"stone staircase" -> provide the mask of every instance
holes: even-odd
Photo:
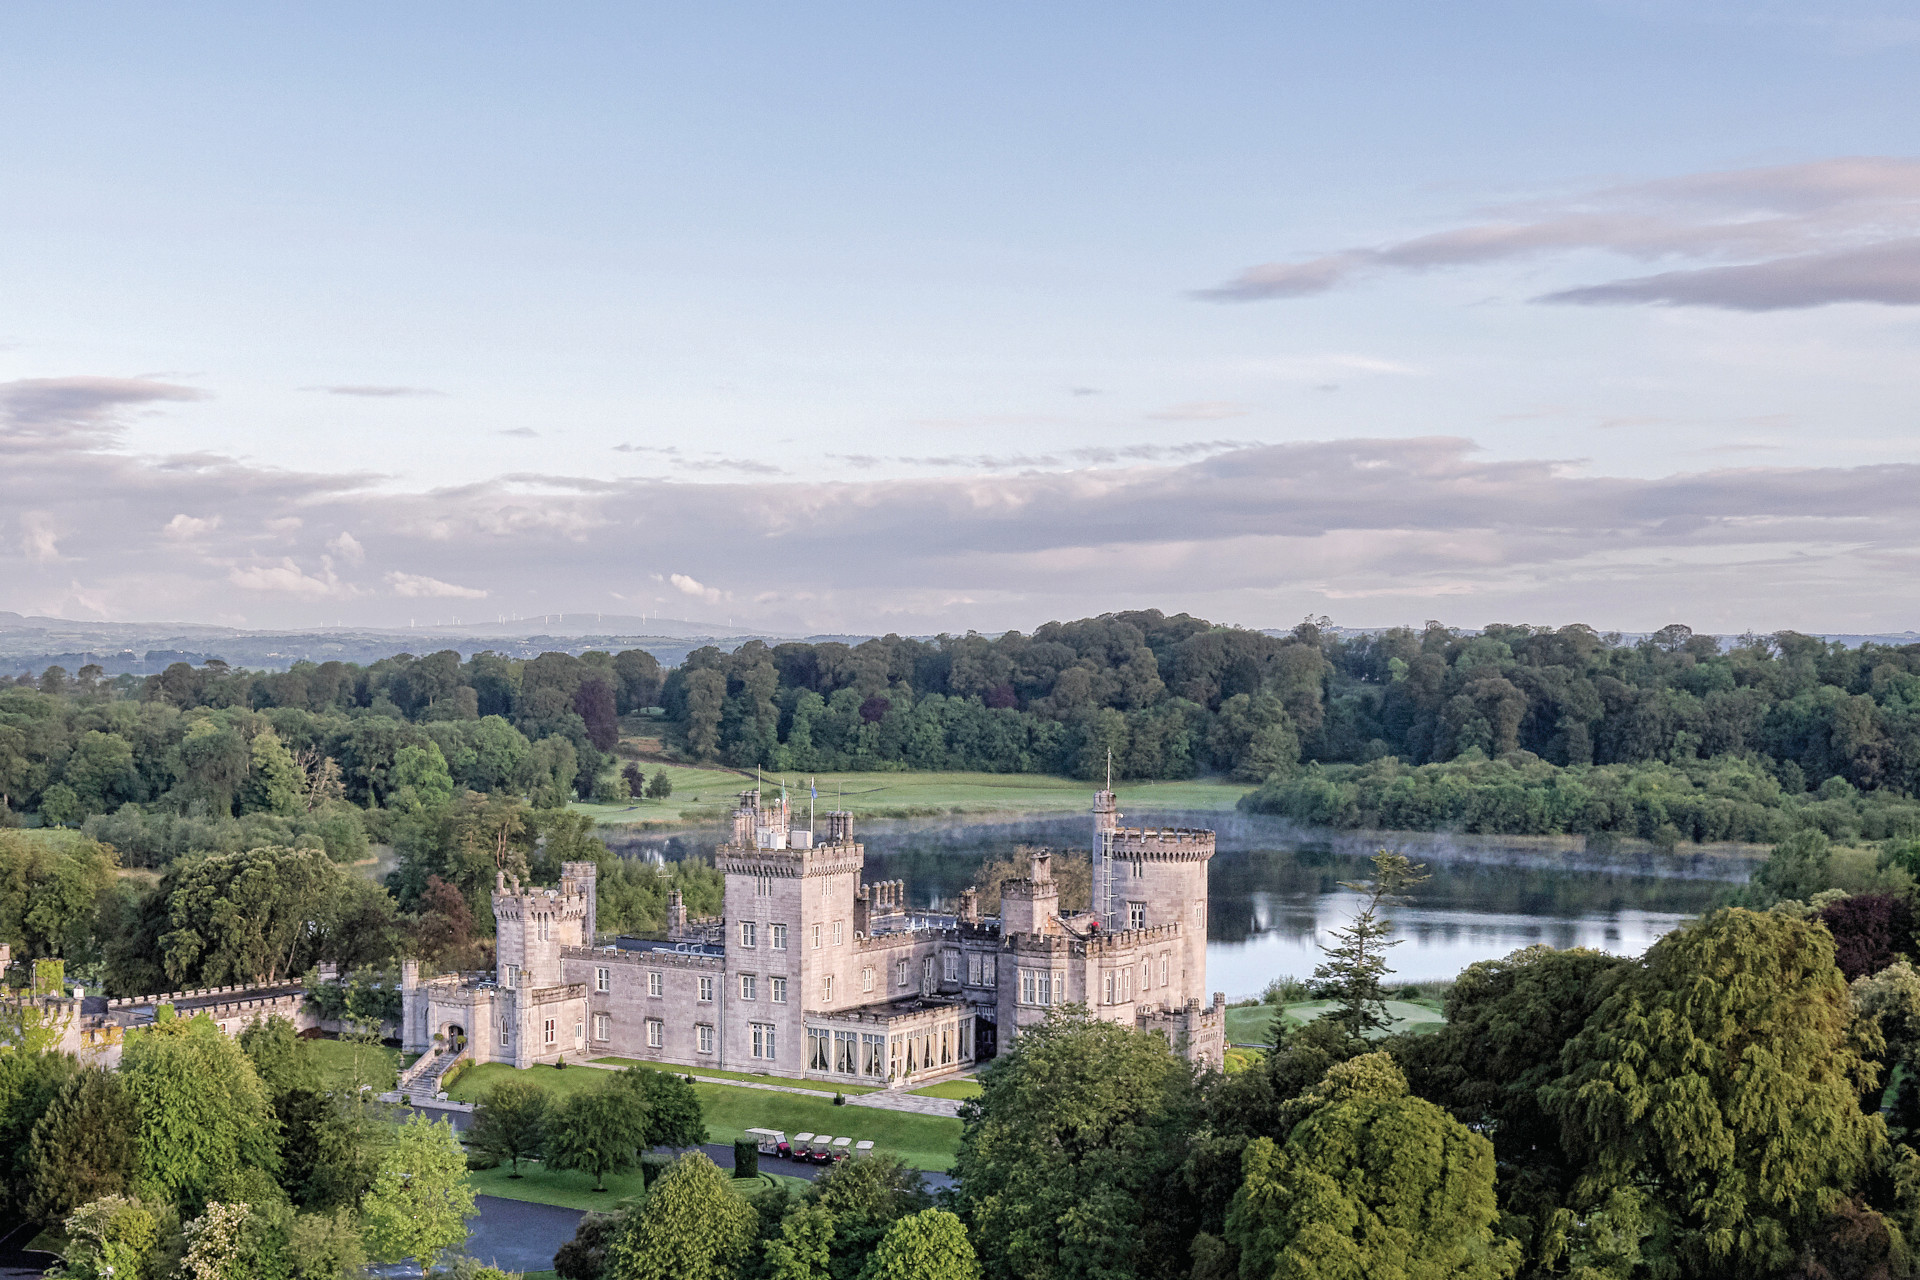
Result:
[[[398,1096],[411,1104],[431,1103],[436,1100],[441,1079],[466,1052],[464,1047],[448,1049],[432,1055],[424,1055],[401,1075],[397,1083]]]

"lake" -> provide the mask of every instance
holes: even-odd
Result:
[[[1634,955],[1682,921],[1711,907],[1750,874],[1754,860],[1725,854],[1588,855],[1575,840],[1554,842],[1453,835],[1404,834],[1393,846],[1426,865],[1432,877],[1391,914],[1396,941],[1389,960],[1402,982],[1450,978],[1467,965],[1537,943]],[[1317,944],[1352,914],[1355,897],[1339,883],[1365,877],[1375,840],[1248,814],[1126,811],[1126,825],[1196,825],[1218,831],[1218,852],[1210,868],[1208,986],[1235,999],[1256,994],[1275,976],[1308,977],[1321,958]],[[867,848],[866,880],[903,879],[912,908],[948,907],[985,861],[1023,843],[1086,851],[1091,842],[1091,817],[1037,815],[990,820],[934,818],[867,822],[857,833]],[[679,857],[711,854],[721,832],[702,828],[677,835],[610,840],[622,854]]]

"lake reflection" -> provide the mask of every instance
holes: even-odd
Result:
[[[1612,859],[1491,839],[1443,835],[1406,837],[1400,849],[1428,866],[1432,878],[1415,892],[1412,902],[1391,912],[1397,941],[1389,959],[1399,978],[1415,982],[1451,977],[1468,964],[1541,942],[1557,948],[1584,946],[1624,955],[1636,954],[1680,922],[1712,906],[1734,882],[1744,881],[1753,864],[1734,858],[1644,856]],[[1316,944],[1351,915],[1356,897],[1339,884],[1366,876],[1371,848],[1358,838],[1271,819],[1232,814],[1127,811],[1127,825],[1203,825],[1219,832],[1219,851],[1211,865],[1208,985],[1235,998],[1256,994],[1273,976],[1309,976],[1322,957]],[[865,880],[905,879],[910,906],[947,907],[986,861],[1022,842],[1085,850],[1091,843],[1091,818],[1076,814],[999,820],[922,819],[866,822],[859,833],[867,849]],[[657,850],[669,858],[711,853],[720,832],[699,830],[670,838],[616,842],[622,854]]]

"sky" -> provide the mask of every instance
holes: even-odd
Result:
[[[1902,3],[1124,4],[7,5],[0,16],[0,609],[75,618],[288,627],[488,621],[569,611],[668,616],[785,632],[999,630],[1135,607],[1274,628],[1317,614],[1349,626],[1584,622],[1606,630],[1920,630],[1920,12]]]

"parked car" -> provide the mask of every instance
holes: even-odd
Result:
[[[764,1156],[780,1156],[786,1153],[788,1146],[784,1132],[762,1128],[751,1128],[744,1131],[747,1137],[755,1141],[760,1154]]]
[[[811,1132],[802,1132],[795,1135],[786,1154],[789,1159],[804,1161],[809,1157],[810,1144],[814,1141],[816,1135]]]
[[[834,1140],[831,1136],[823,1135],[817,1135],[814,1140],[809,1158],[811,1163],[818,1165],[827,1165],[833,1162],[832,1147]]]

